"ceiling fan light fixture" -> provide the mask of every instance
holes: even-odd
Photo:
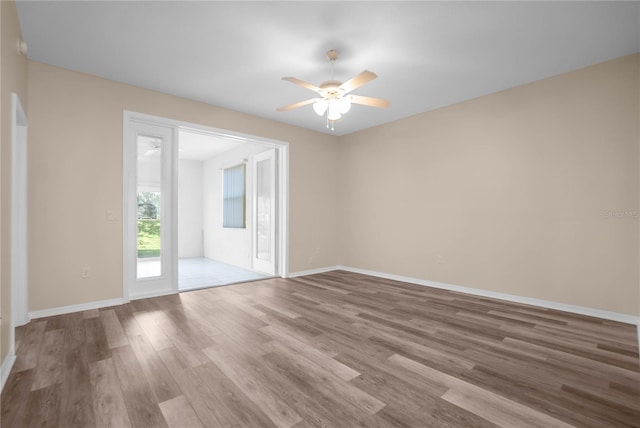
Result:
[[[328,106],[328,100],[326,99],[318,99],[314,102],[313,107],[314,111],[320,116],[323,116],[327,110]]]
[[[345,96],[337,99],[338,109],[341,114],[345,114],[350,110],[351,106],[351,97],[349,96]]]
[[[333,121],[341,119],[341,115],[339,101],[335,99],[330,99],[328,105],[328,111],[327,116],[328,120]]]

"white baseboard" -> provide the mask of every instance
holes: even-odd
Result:
[[[174,294],[178,294],[180,291],[175,290],[171,290],[169,291],[154,291],[150,292],[131,295],[129,296],[130,300],[137,300],[149,298],[165,296]]]
[[[89,310],[102,308],[112,306],[120,305],[124,303],[123,298],[115,298],[106,300],[96,301],[79,304],[40,310],[29,312],[29,318],[34,319],[70,313]]]
[[[314,269],[302,271],[295,272],[291,272],[284,278],[293,278],[301,276],[311,275],[321,273],[323,273],[336,270],[343,269],[343,266],[339,266],[335,265],[337,266],[333,266],[327,267]]]
[[[5,358],[1,366],[0,371],[0,392],[2,392],[4,386],[8,378],[12,368],[16,360],[16,355],[11,351]]]
[[[310,271],[298,272],[304,275],[316,273],[322,273],[334,270],[342,270],[387,279],[419,285],[448,290],[484,297],[492,298],[546,308],[584,315],[636,325],[638,329],[639,341],[640,344],[640,317],[626,314],[568,304],[492,291],[432,281],[358,268],[346,266],[334,266]]]

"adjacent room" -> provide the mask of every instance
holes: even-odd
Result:
[[[253,157],[272,149],[268,146],[219,138],[197,132],[181,130],[179,134],[178,199],[178,253],[179,291],[262,279],[272,276],[273,272],[262,272],[255,270],[252,258],[252,241],[253,221],[246,221],[245,213],[252,213],[252,204],[255,199],[253,181]],[[224,203],[233,197],[241,199],[237,211],[225,214],[231,207],[224,208]],[[237,182],[225,185],[224,181],[233,179],[235,174],[238,178]],[[233,215],[239,219],[234,223]]]
[[[452,2],[406,1],[347,2],[105,1],[1,1],[0,122],[0,426],[117,427],[640,427],[640,2]]]

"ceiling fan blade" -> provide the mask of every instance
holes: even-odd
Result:
[[[374,79],[378,77],[376,74],[367,70],[365,70],[351,79],[341,84],[340,87],[342,89],[347,93],[351,92],[361,86]]]
[[[312,103],[316,101],[316,99],[307,99],[309,100],[302,101],[297,103],[282,107],[278,108],[277,111],[284,111],[293,109],[307,105]]]
[[[318,93],[322,93],[322,89],[314,85],[296,78],[292,77],[283,77],[282,79],[311,90]]]
[[[381,99],[377,98],[368,97],[355,95],[351,95],[351,102],[357,104],[365,105],[375,107],[388,108],[390,104],[388,100]]]

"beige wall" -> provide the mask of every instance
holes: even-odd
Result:
[[[123,109],[231,130],[290,142],[290,270],[296,271],[338,264],[335,248],[337,232],[336,196],[337,178],[330,172],[337,161],[337,142],[330,136],[244,114],[39,63],[29,61],[29,207],[30,311],[120,297],[122,293],[122,223],[105,221],[106,209],[122,212],[122,133]],[[91,266],[91,278],[81,279],[81,266]]]
[[[1,186],[1,249],[0,265],[1,277],[0,297],[2,318],[0,348],[0,362],[4,361],[9,349],[9,331],[11,312],[10,302],[11,260],[11,157],[11,93],[16,92],[20,98],[24,108],[27,109],[27,59],[18,52],[18,43],[22,36],[17,15],[15,1],[1,1],[0,5],[1,11],[1,103]]]
[[[341,138],[342,203],[345,209],[341,240],[345,265],[400,275],[635,315],[639,314],[639,229],[637,217],[606,218],[606,211],[638,211],[639,201],[638,77],[639,55],[612,61],[391,123]],[[436,263],[439,255],[445,263]]]

